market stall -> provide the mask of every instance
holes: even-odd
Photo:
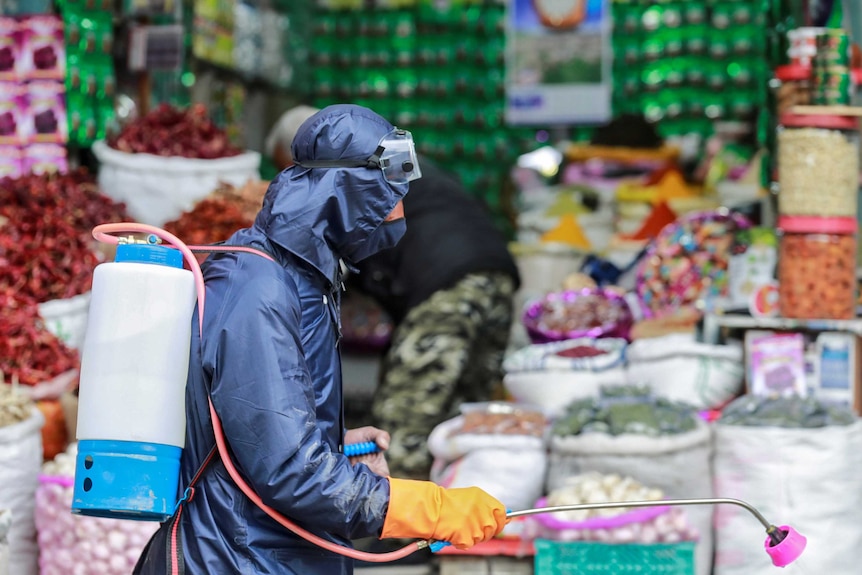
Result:
[[[191,270],[237,230],[253,226],[275,172],[261,145],[274,118],[293,102],[362,104],[412,132],[420,153],[447,167],[494,216],[521,274],[499,387],[492,399],[455,405],[427,439],[433,465],[428,480],[445,487],[478,486],[503,502],[515,516],[497,538],[464,551],[444,546],[409,567],[425,573],[548,575],[633,571],[674,575],[767,575],[781,562],[773,553],[794,546],[786,572],[855,572],[854,553],[861,544],[862,369],[859,213],[862,101],[862,39],[840,1],[804,9],[776,1],[579,1],[568,18],[554,18],[542,2],[498,1],[317,2],[53,3],[18,0],[0,4],[0,575],[128,575],[158,522],[73,514],[82,368],[96,269],[117,260],[117,246],[94,240],[93,227],[113,223],[137,224],[125,243],[163,244],[149,225],[193,247],[196,256],[173,267]],[[347,425],[364,423],[397,322],[365,294],[347,290],[336,300]],[[387,573],[415,572],[397,561]]]

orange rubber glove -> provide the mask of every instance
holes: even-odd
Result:
[[[466,549],[478,543],[486,541],[499,534],[507,523],[506,508],[502,503],[478,487],[445,489],[431,482],[390,478],[390,502],[380,538],[419,538],[449,542],[458,549]]]

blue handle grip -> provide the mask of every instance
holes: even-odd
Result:
[[[345,445],[343,449],[345,454],[349,457],[359,456],[378,452],[379,448],[375,442],[370,441],[368,442],[364,442]]]
[[[433,541],[429,546],[432,553],[436,553],[443,549],[443,548],[451,545],[451,543],[447,541]]]

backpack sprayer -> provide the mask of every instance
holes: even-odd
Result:
[[[94,273],[86,338],[82,353],[79,389],[78,451],[71,513],[90,516],[163,522],[174,515],[191,496],[191,485],[180,499],[180,461],[185,435],[185,386],[188,373],[193,310],[197,301],[200,329],[202,329],[205,294],[202,272],[193,251],[245,251],[273,259],[263,252],[242,246],[188,246],[165,230],[142,224],[126,223],[97,225],[92,234],[97,240],[118,245],[115,260],[98,265]],[[507,518],[565,511],[639,507],[734,504],[751,512],[766,529],[765,549],[775,566],[784,567],[800,557],[808,540],[791,527],[771,525],[754,506],[736,499],[711,498],[581,504],[507,512]],[[231,461],[218,415],[209,401],[217,450],[228,472],[241,491],[274,520],[301,537],[327,550],[367,562],[395,561],[426,547],[438,552],[448,542],[419,540],[391,553],[366,553],[336,544],[308,532],[265,504],[246,483]],[[345,456],[364,455],[378,450],[372,441],[345,447]],[[145,235],[145,239],[112,236],[121,233]],[[192,270],[183,268],[183,258]]]

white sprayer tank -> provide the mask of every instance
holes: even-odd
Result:
[[[77,436],[79,443],[73,513],[163,521],[172,512],[178,486],[179,460],[185,437],[185,387],[188,370],[193,312],[196,300],[194,275],[182,267],[182,255],[177,250],[157,245],[130,244],[118,246],[115,262],[99,264],[95,271],[80,376]]]

